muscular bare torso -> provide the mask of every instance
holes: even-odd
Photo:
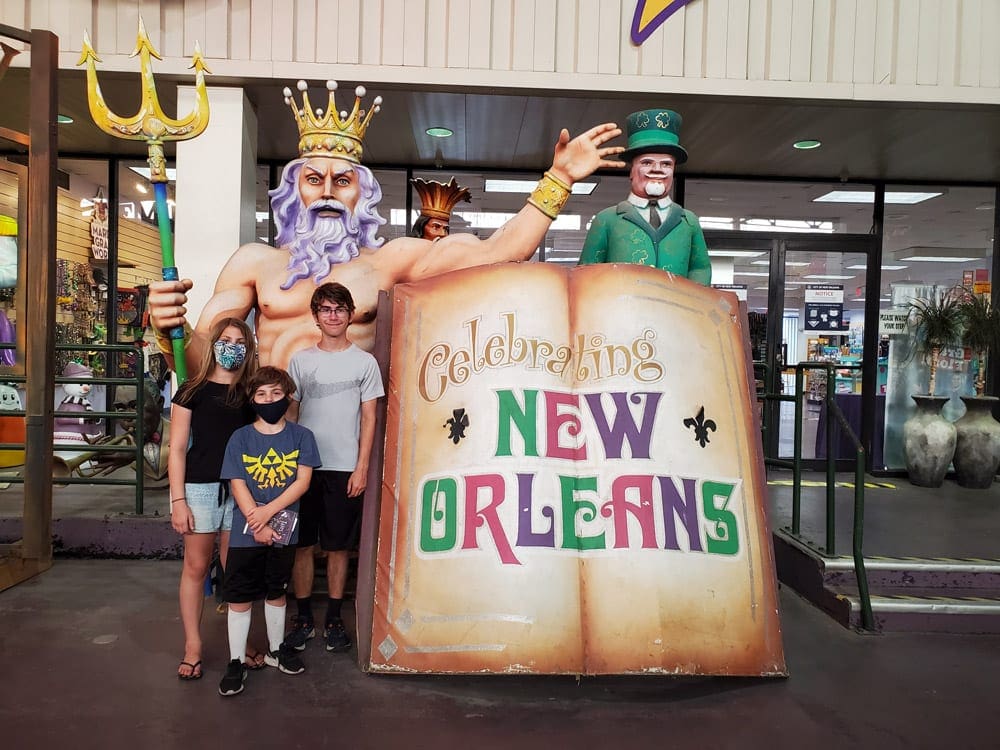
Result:
[[[356,307],[349,335],[353,342],[370,351],[374,341],[374,323],[379,290],[392,287],[392,275],[381,272],[374,261],[375,251],[365,250],[355,259],[334,267],[330,273],[318,283],[310,278],[298,281],[292,288],[285,290],[280,288],[289,275],[286,269],[289,255],[286,251],[267,247],[257,264],[254,285],[257,299],[256,326],[260,363],[286,368],[293,353],[317,343],[321,337],[310,310],[310,300],[318,284],[332,281],[341,283],[351,291]]]

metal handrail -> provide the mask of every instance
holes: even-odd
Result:
[[[855,365],[842,366],[831,363],[800,363],[795,366],[795,396],[765,393],[758,400],[795,403],[795,422],[792,460],[773,458],[765,458],[765,465],[791,469],[793,473],[792,496],[792,517],[790,531],[794,536],[800,536],[801,520],[801,502],[802,426],[805,372],[809,370],[825,370],[827,377],[827,391],[823,401],[826,435],[826,539],[825,554],[834,556],[836,543],[835,524],[835,490],[836,486],[835,467],[836,458],[833,441],[833,419],[837,420],[855,447],[855,476],[852,545],[852,552],[861,608],[862,627],[867,630],[875,629],[863,552],[864,520],[865,502],[864,498],[866,455],[865,450],[840,408],[831,397],[834,369],[855,369]],[[754,366],[764,368],[766,373],[767,364],[754,362]],[[762,418],[762,438],[767,435]]]
[[[98,453],[121,453],[132,454],[135,465],[135,479],[115,479],[108,477],[51,477],[53,484],[92,484],[122,486],[134,486],[136,515],[142,515],[144,508],[144,424],[143,417],[145,396],[143,367],[136,366],[136,378],[111,378],[55,377],[55,384],[78,383],[109,385],[134,385],[136,389],[136,411],[87,411],[88,418],[115,420],[134,419],[134,445],[52,442],[53,451],[76,451]],[[56,344],[56,351],[116,352],[141,354],[133,344]],[[23,383],[27,380],[25,375],[4,374],[0,377],[4,382]],[[25,450],[25,443],[0,443],[0,450]],[[53,417],[80,417],[80,412],[53,410]],[[24,484],[24,477],[4,476],[2,481],[17,484]],[[3,411],[0,416],[26,416],[25,410]],[[0,351],[16,349],[16,344],[0,342]]]

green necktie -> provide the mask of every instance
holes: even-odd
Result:
[[[658,202],[655,200],[650,200],[648,206],[650,214],[649,217],[649,224],[654,229],[658,229],[661,224],[661,220],[658,208]]]

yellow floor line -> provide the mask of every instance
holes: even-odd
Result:
[[[898,489],[894,483],[886,482],[866,481],[864,486],[868,489]],[[809,480],[802,480],[801,485],[807,487],[825,487],[826,483],[821,481]],[[793,480],[768,480],[768,485],[783,486],[793,486]],[[836,482],[835,486],[838,487],[854,489],[854,482],[844,482]]]

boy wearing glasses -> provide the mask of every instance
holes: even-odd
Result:
[[[346,334],[356,309],[350,290],[338,283],[323,283],[312,294],[310,309],[321,336],[319,343],[294,354],[288,368],[296,388],[288,415],[315,433],[322,463],[313,473],[309,489],[301,503],[299,540],[292,577],[298,612],[285,643],[301,651],[315,632],[311,603],[314,570],[313,547],[318,542],[327,555],[328,601],[324,631],[328,651],[347,651],[352,646],[341,617],[341,606],[348,569],[348,552],[359,540],[362,500],[374,438],[376,400],[385,394],[376,359],[353,343]]]

